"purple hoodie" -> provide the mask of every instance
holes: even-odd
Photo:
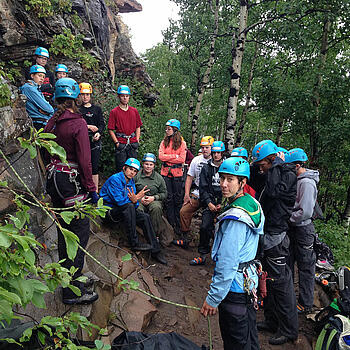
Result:
[[[87,124],[81,114],[72,113],[67,109],[58,119],[55,124],[55,115],[48,122],[44,130],[46,132],[51,132],[57,136],[55,140],[59,145],[65,149],[66,153],[67,161],[77,163],[79,166],[79,173],[83,187],[89,192],[96,191],[96,188],[92,179],[91,155]],[[53,159],[58,159],[58,157],[54,155]]]

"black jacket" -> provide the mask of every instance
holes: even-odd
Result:
[[[209,203],[216,205],[221,203],[222,198],[222,194],[220,186],[220,181],[218,172],[219,168],[214,165],[210,160],[209,163],[204,165],[202,169],[200,174],[199,191],[200,200],[202,205],[206,208]]]
[[[259,201],[260,201],[265,217],[265,224],[264,229],[265,233],[279,233],[287,231],[288,227],[288,223],[295,203],[297,190],[297,179],[295,165],[291,163],[284,163],[281,159],[277,157],[272,166],[268,171],[265,186],[260,195]]]

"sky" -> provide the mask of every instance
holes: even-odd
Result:
[[[137,0],[142,6],[143,10],[140,12],[120,14],[124,23],[128,25],[130,32],[132,45],[135,53],[139,55],[163,40],[161,31],[166,29],[169,24],[169,18],[176,19],[178,11],[177,6],[169,0]]]

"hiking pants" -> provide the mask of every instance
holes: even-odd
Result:
[[[160,247],[155,235],[152,225],[151,220],[149,215],[137,209],[133,203],[126,203],[125,205],[113,207],[108,213],[107,216],[112,222],[117,222],[121,220],[125,224],[127,235],[131,248],[136,246],[139,242],[138,236],[136,230],[136,225],[140,226],[147,241],[152,247],[151,252],[156,253],[160,251]]]
[[[281,243],[276,246],[264,251],[263,266],[268,275],[267,286],[267,296],[264,300],[264,309],[265,321],[271,329],[278,331],[283,335],[290,339],[297,339],[298,335],[298,319],[295,294],[294,289],[292,275],[289,267],[286,263],[286,258],[288,257],[289,239],[287,234]]]
[[[76,188],[75,184],[69,181],[69,174],[62,172],[56,172],[51,178],[47,180],[47,191],[51,198],[54,208],[64,208],[63,198],[59,194],[66,198],[76,195]],[[59,260],[66,260],[60,264],[69,270],[73,266],[78,269],[73,276],[74,279],[81,276],[84,263],[85,252],[78,248],[77,253],[73,261],[68,258],[66,245],[64,237],[60,229],[57,226],[58,240],[58,250]],[[79,238],[80,244],[83,248],[86,248],[89,239],[90,229],[90,224],[89,219],[86,217],[82,219],[74,219],[68,224],[59,217],[59,221],[63,228],[71,231]],[[77,295],[68,288],[63,288],[63,299],[77,298]],[[73,284],[80,288],[79,283],[77,284],[73,282]],[[80,182],[78,176],[77,181]],[[70,209],[67,206],[67,211]],[[60,193],[57,191],[56,186]]]
[[[198,251],[201,254],[208,254],[210,251],[210,240],[213,234],[214,228],[214,221],[216,214],[215,212],[210,211],[210,208],[205,208],[202,214],[202,220],[200,228],[200,240],[199,244]]]
[[[292,276],[294,276],[294,263],[297,262],[299,281],[299,293],[298,302],[303,306],[308,308],[313,306],[314,296],[315,269],[316,259],[316,255],[313,248],[315,239],[315,231],[313,223],[303,226],[296,226],[291,228],[288,232],[291,241],[290,250],[289,265],[292,272]]]
[[[189,232],[190,230],[191,221],[194,214],[198,209],[200,205],[200,201],[197,199],[191,198],[192,205],[191,203],[187,203],[183,205],[180,211],[180,217],[181,231],[185,233]]]
[[[183,181],[182,177],[171,177],[163,176],[166,184],[167,192],[167,196],[165,204],[166,211],[166,215],[170,225],[173,227],[176,233],[180,233],[180,211],[183,199],[183,194],[182,185]]]
[[[256,311],[249,296],[245,293],[239,293],[229,292],[223,301],[219,305],[218,309],[219,311],[219,322],[221,334],[224,344],[224,350],[260,350],[258,339],[258,336],[256,322]]]
[[[115,151],[115,160],[116,172],[118,172],[122,171],[123,166],[124,166],[127,159],[132,157],[137,159],[139,142],[134,142],[136,143],[126,144],[119,143],[118,146]]]

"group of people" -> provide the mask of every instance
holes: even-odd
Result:
[[[318,172],[306,168],[307,154],[299,147],[288,151],[278,147],[270,140],[262,140],[252,150],[252,163],[248,164],[248,151],[242,147],[235,148],[228,156],[223,142],[206,135],[201,140],[201,155],[192,156],[181,133],[180,120],[170,119],[166,122],[164,139],[159,143],[158,158],[161,163],[160,174],[155,169],[157,158],[154,153],[145,153],[141,162],[137,159],[142,122],[137,109],[129,105],[130,89],[125,84],[118,87],[119,106],[111,110],[107,126],[110,137],[114,143],[116,172],[103,184],[98,196],[98,167],[101,148],[101,139],[105,126],[103,115],[100,107],[92,103],[92,86],[84,81],[80,85],[68,76],[68,68],[60,63],[56,68],[56,79],[44,68],[50,53],[44,48],[36,48],[34,64],[29,70],[28,80],[20,89],[27,97],[27,109],[35,128],[54,133],[58,144],[65,149],[68,163],[62,163],[56,155],[47,159],[47,189],[55,208],[72,207],[74,202],[89,199],[96,204],[100,196],[109,208],[105,221],[112,225],[123,224],[130,248],[135,251],[150,251],[153,258],[161,264],[168,264],[163,250],[170,242],[182,248],[188,248],[191,237],[191,221],[194,214],[202,207],[202,218],[200,226],[198,253],[189,263],[194,266],[205,265],[209,252],[216,265],[210,289],[201,309],[203,316],[212,315],[219,311],[219,322],[225,349],[259,349],[257,330],[276,333],[268,341],[273,345],[283,344],[298,338],[298,312],[309,312],[313,304],[314,275],[316,258],[313,249],[315,234],[312,217],[317,195]],[[265,322],[256,323],[258,276],[256,259],[260,259],[264,270],[268,272],[267,295],[264,301]],[[68,288],[63,288],[63,302],[67,304],[92,303],[99,296],[82,282],[73,281],[82,292],[78,297]],[[63,234],[58,230],[59,257],[65,267],[76,266],[75,279],[81,275],[85,254],[79,249],[74,261],[68,259]],[[81,246],[86,247],[90,231],[89,220],[85,218],[74,218],[69,225],[60,219],[62,227],[71,230],[79,237]],[[297,304],[293,283],[294,265],[296,261],[299,272],[299,298]],[[166,227],[172,227],[177,237],[169,241]],[[137,225],[142,228],[146,243],[141,241],[136,230]],[[45,88],[46,97],[39,87],[54,84],[54,89]]]

